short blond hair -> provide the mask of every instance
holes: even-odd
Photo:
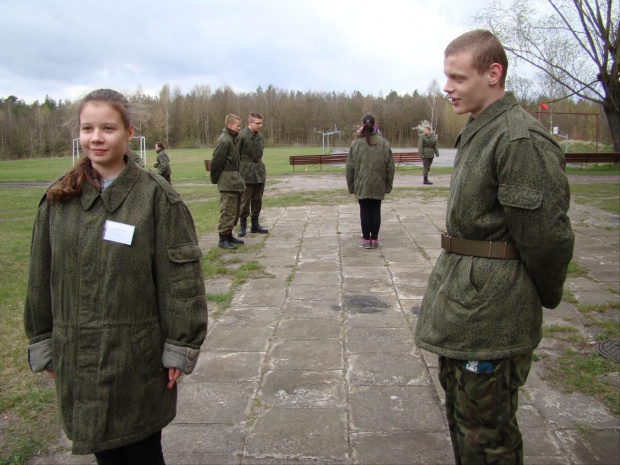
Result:
[[[225,118],[225,125],[227,126],[234,123],[237,120],[241,121],[240,117],[236,115],[232,114],[228,114]]]
[[[493,63],[497,63],[501,65],[502,69],[502,74],[500,80],[500,85],[502,89],[504,88],[508,69],[508,61],[505,50],[500,41],[489,30],[477,29],[468,32],[454,39],[446,48],[444,54],[445,58],[465,52],[470,52],[472,56],[473,65],[477,72],[481,75],[487,71]]]

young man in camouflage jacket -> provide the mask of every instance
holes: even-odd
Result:
[[[225,249],[236,249],[235,244],[243,244],[244,241],[234,238],[232,231],[239,219],[241,195],[246,188],[240,170],[240,161],[238,149],[239,142],[238,136],[241,129],[239,117],[230,113],[225,119],[225,127],[215,145],[210,166],[211,184],[218,184],[218,190],[220,194],[220,218],[218,226],[219,238],[218,247]]]
[[[444,88],[456,114],[471,114],[456,141],[457,151],[447,205],[446,232],[442,238],[442,252],[430,276],[416,329],[416,341],[421,348],[439,355],[440,381],[446,393],[446,412],[457,463],[523,463],[523,444],[516,418],[519,387],[524,385],[531,365],[533,352],[542,337],[542,307],[555,308],[561,301],[563,285],[573,249],[574,238],[567,212],[569,205],[569,189],[562,150],[539,122],[520,107],[513,94],[503,91],[508,63],[502,44],[489,31],[475,30],[456,38],[445,50],[444,71],[447,79]]]

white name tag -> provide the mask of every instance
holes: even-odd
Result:
[[[112,221],[106,220],[104,227],[103,236],[103,240],[119,243],[127,245],[131,245],[135,228],[135,226],[130,225]]]

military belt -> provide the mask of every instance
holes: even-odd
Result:
[[[222,171],[239,171],[239,167],[224,167]]]
[[[483,241],[463,239],[450,236],[445,232],[441,237],[441,247],[449,252],[464,255],[496,259],[519,259],[520,255],[514,243],[504,242]]]

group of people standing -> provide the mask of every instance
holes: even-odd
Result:
[[[126,154],[126,145],[133,135],[127,99],[117,92],[103,88],[86,96],[79,107],[80,142],[86,156],[49,188],[40,202],[34,226],[24,320],[29,343],[28,360],[32,371],[47,371],[55,380],[63,426],[77,454],[94,453],[99,464],[165,464],[161,448],[161,430],[175,417],[177,378],[193,371],[207,330],[207,307],[199,247],[191,214],[170,183],[169,160],[161,143],[157,143],[159,175],[142,169]],[[519,106],[515,97],[504,89],[508,65],[505,51],[498,39],[489,32],[477,29],[452,40],[444,52],[445,91],[456,113],[470,115],[456,142],[457,151],[447,203],[446,231],[441,237],[442,251],[430,275],[416,327],[417,346],[439,355],[439,377],[446,396],[445,406],[456,464],[523,463],[523,442],[516,418],[519,390],[528,376],[534,351],[542,336],[542,307],[554,308],[559,304],[574,241],[568,216],[569,190],[562,150],[537,120]],[[240,217],[239,237],[246,236],[248,215],[251,219],[251,233],[267,233],[259,221],[266,174],[263,157],[262,115],[252,112],[243,132],[239,116],[228,115],[211,159],[211,179],[220,192],[219,248],[231,249],[243,241],[231,235]],[[359,202],[363,249],[377,248],[381,219],[381,202],[393,186],[394,162],[389,144],[380,136],[373,115],[364,115],[358,138],[351,145],[346,165],[347,187]],[[427,127],[418,147],[424,159],[438,156],[436,143]],[[424,164],[424,184],[428,182],[429,162]]]
[[[247,127],[241,130],[241,119],[236,115],[230,114],[225,117],[225,127],[215,145],[210,165],[210,176],[212,184],[217,184],[220,195],[220,217],[218,227],[219,238],[218,247],[225,249],[236,249],[236,244],[243,244],[244,241],[233,236],[233,229],[240,220],[239,237],[245,237],[247,230],[247,218],[251,219],[250,233],[267,234],[268,230],[260,225],[259,218],[262,207],[262,200],[266,178],[266,170],[263,162],[264,138],[260,130],[263,124],[263,118],[260,113],[252,112],[249,116]]]

